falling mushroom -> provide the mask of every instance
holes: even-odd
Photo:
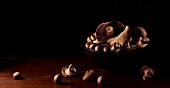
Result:
[[[76,76],[76,70],[74,66],[73,68],[73,64],[68,65],[70,66],[64,66],[61,71],[62,75],[65,77],[72,77]]]

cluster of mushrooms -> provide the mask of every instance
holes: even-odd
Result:
[[[113,20],[113,21],[101,23],[97,28],[95,32],[91,35],[87,37],[87,42],[86,40],[85,46],[86,48],[92,51],[99,52],[106,52],[111,51],[116,53],[123,50],[128,51],[133,51],[139,48],[145,48],[149,43],[150,39],[148,38],[146,30],[142,27],[134,27],[126,25],[127,26],[123,25],[120,21]]]
[[[62,81],[63,77],[69,77],[67,78],[72,77],[77,77],[77,71],[75,67],[74,68],[73,64],[68,65],[70,66],[64,66],[61,71],[61,75],[60,73],[55,74],[53,80],[54,78],[54,83],[60,85],[65,82]],[[95,78],[96,80],[96,82],[98,86],[98,88],[102,88],[103,86],[107,85],[104,75],[100,74],[102,75],[100,75],[96,78],[94,76],[95,70],[93,69],[88,69],[90,70],[85,71],[83,77],[82,75],[82,80],[84,81],[88,81],[93,79]],[[150,66],[143,66],[141,69],[141,74],[143,75],[142,78],[144,80],[146,80],[153,77],[155,74],[155,70]],[[14,80],[19,80],[23,79],[23,77],[21,73],[17,71],[18,72],[14,72],[13,75],[12,74]]]
[[[77,72],[75,66],[74,68],[73,64],[68,65],[70,66],[64,66],[61,71],[61,74],[59,74],[59,73],[54,76],[54,83],[58,84],[62,84],[62,77],[68,77],[68,78],[72,77],[76,77],[77,76]],[[85,72],[83,77],[82,78],[83,81],[87,81],[91,79],[94,73],[94,71],[95,70],[91,69],[89,70],[88,70]],[[97,79],[96,81],[99,87],[101,87],[104,82],[103,79],[103,75],[100,75]]]
[[[68,65],[70,66],[64,66],[61,71],[61,74],[59,74],[59,73],[54,76],[54,83],[57,84],[62,84],[62,77],[76,77],[77,75],[77,71],[75,67],[74,68],[73,64]],[[143,75],[142,78],[144,80],[149,79],[147,78],[152,78],[155,74],[155,70],[150,66],[146,66],[148,65],[144,66],[141,68],[141,74]],[[95,70],[93,69],[88,69],[90,70],[85,71],[83,76],[82,79],[84,81],[88,81],[94,78],[93,75],[94,77]],[[106,84],[106,80],[104,79],[104,75],[99,75],[96,80],[96,84],[97,83],[99,88],[103,88],[101,87]]]

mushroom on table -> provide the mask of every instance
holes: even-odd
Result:
[[[70,66],[64,66],[61,71],[62,75],[65,77],[72,77],[76,76],[76,70],[74,66],[73,68],[73,64],[68,65]]]
[[[148,66],[144,66],[141,68],[141,72],[143,75],[143,80],[145,80],[149,78],[154,76],[155,75],[155,71],[152,67]]]

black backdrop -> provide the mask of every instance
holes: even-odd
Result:
[[[23,56],[23,55],[27,56],[36,55],[40,56],[47,55],[51,56],[60,55],[83,55],[84,45],[86,38],[94,32],[96,28],[100,23],[112,20],[117,20],[121,22],[126,25],[137,26],[142,26],[148,30],[148,34],[151,39],[152,49],[151,47],[152,52],[156,53],[160,51],[166,49],[164,47],[164,42],[162,43],[164,37],[166,32],[162,32],[168,27],[164,25],[166,18],[166,8],[159,8],[160,4],[158,5],[153,2],[149,2],[140,0],[138,0],[131,2],[118,0],[120,1],[96,1],[92,2],[88,1],[78,1],[74,2],[70,1],[56,2],[14,2],[9,2],[5,3],[2,7],[2,17],[1,15],[2,21],[0,43],[0,47],[1,55],[11,56]]]

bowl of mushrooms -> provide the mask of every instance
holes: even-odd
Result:
[[[135,61],[137,61],[136,58],[139,53],[140,55],[142,50],[143,51],[148,47],[150,40],[150,38],[148,38],[147,31],[142,27],[138,27],[126,25],[122,24],[120,21],[112,20],[113,21],[105,22],[101,23],[96,29],[95,32],[88,36],[86,41],[84,45],[85,47],[85,55],[93,61],[99,68],[110,69],[120,69],[120,67],[124,68],[124,66],[130,66],[134,67]],[[119,67],[119,68],[116,67],[120,66]]]

